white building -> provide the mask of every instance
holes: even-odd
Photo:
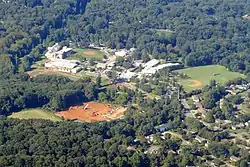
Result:
[[[144,69],[148,69],[157,65],[158,63],[159,65],[159,60],[155,59],[153,59],[149,61],[143,65]]]
[[[155,74],[156,72],[162,69],[168,67],[177,66],[180,64],[178,63],[172,63],[162,64],[155,67],[152,67],[158,64],[159,63],[158,59],[157,61],[153,61],[149,63],[149,62],[144,65],[145,67],[141,72],[142,74],[149,75]],[[153,60],[155,60],[154,58]]]
[[[115,56],[124,57],[130,54],[129,53],[127,50],[121,50],[116,52],[115,51]]]
[[[62,59],[70,55],[73,51],[73,49],[72,48],[68,48],[67,46],[62,47],[58,45],[60,44],[56,43],[54,46],[50,47],[48,47],[48,49],[46,50],[48,50],[45,55],[48,59]]]
[[[53,60],[49,62],[46,62],[45,65],[46,68],[54,69],[59,71],[71,73],[75,73],[79,72],[82,68],[78,66],[79,64],[79,62],[78,61],[68,60],[60,59],[56,59],[58,60]]]
[[[70,72],[75,74],[81,71],[82,69],[83,68],[78,66],[74,68],[71,70],[72,71]]]
[[[127,81],[130,81],[131,78],[137,75],[136,74],[135,72],[132,72],[128,70],[126,70],[126,71],[121,73],[120,75],[120,79],[123,79]]]

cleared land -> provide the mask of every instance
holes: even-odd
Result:
[[[91,122],[108,121],[113,120],[121,118],[126,110],[124,107],[116,107],[106,104],[94,102],[87,102],[89,103],[85,103],[81,106],[78,106],[72,107],[68,110],[67,111],[57,112],[56,115],[60,117],[62,117],[66,120],[80,120],[86,122],[93,123]]]
[[[97,60],[102,60],[104,57],[104,53],[103,53],[99,50],[98,49],[86,48],[85,49],[77,48],[78,49],[74,49],[74,50],[76,53],[69,56],[68,59],[74,59],[82,61],[82,60],[86,58],[88,60],[92,59]]]
[[[179,70],[177,70],[177,72],[185,74],[190,78],[186,79],[180,79],[180,81],[179,81],[184,87],[185,91],[189,92],[195,89],[199,89],[206,85],[210,83],[211,80],[215,80],[218,82],[216,83],[224,84],[230,80],[241,77],[241,78],[245,78],[245,75],[235,72],[228,71],[225,67],[218,65],[211,65],[207,66],[202,66],[198,67],[190,68]]]
[[[40,109],[28,109],[30,110],[25,110],[18,112],[14,113],[8,117],[11,117],[9,118],[25,119],[44,119],[54,121],[62,121],[62,119],[60,117],[56,116],[54,112],[46,110]]]
[[[27,73],[31,78],[36,77],[40,75],[44,75],[44,74],[48,75],[52,75],[53,74],[67,77],[72,80],[75,81],[87,75],[81,75],[80,73],[78,74],[74,74],[62,72],[55,70],[51,69],[39,68],[40,69],[35,69],[31,71],[28,71]]]
[[[158,36],[163,36],[169,38],[175,33],[175,32],[168,29],[152,29],[152,31],[156,32],[156,34],[160,35]]]

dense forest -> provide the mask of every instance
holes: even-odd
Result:
[[[44,51],[45,47],[55,42],[66,42],[73,41],[78,46],[87,46],[91,43],[100,44],[104,44],[108,47],[115,48],[128,48],[135,47],[139,49],[135,54],[135,58],[145,57],[149,54],[157,58],[162,58],[168,60],[180,60],[189,66],[194,66],[210,64],[221,64],[232,70],[247,73],[249,72],[249,28],[250,21],[242,16],[249,13],[250,3],[246,0],[232,1],[234,0],[212,0],[208,2],[201,0],[177,0],[155,1],[150,0],[142,1],[123,0],[119,1],[93,0],[89,1],[85,0],[72,0],[50,1],[44,0],[34,1],[30,0],[26,1],[1,1],[0,6],[0,53],[4,53],[11,54],[15,59],[14,63],[17,65],[23,63],[17,58],[29,55],[29,58],[34,61],[39,59]]]
[[[41,59],[47,47],[57,42],[78,47],[85,47],[92,43],[118,49],[136,47],[137,51],[133,54],[133,59],[139,59],[148,60],[152,57],[172,61],[178,61],[188,66],[195,66],[211,64],[220,64],[234,71],[250,74],[250,38],[248,33],[250,29],[250,20],[241,16],[250,13],[250,1],[244,0],[142,0],[56,0],[0,0],[0,116],[0,166],[115,166],[119,167],[132,166],[204,166],[204,160],[197,157],[206,157],[213,155],[221,159],[236,156],[242,157],[236,164],[245,167],[250,160],[249,153],[230,142],[224,143],[223,140],[229,136],[226,132],[213,132],[205,127],[202,123],[194,119],[184,119],[183,109],[175,93],[171,98],[163,95],[168,93],[168,85],[160,84],[153,88],[149,87],[147,83],[141,81],[136,84],[146,92],[153,92],[162,97],[158,100],[152,99],[145,99],[141,93],[123,88],[114,88],[100,89],[100,83],[87,79],[72,81],[66,77],[50,75],[31,78],[25,73],[33,62]],[[58,122],[51,122],[43,120],[18,120],[5,118],[12,113],[27,108],[34,108],[38,107],[55,110],[61,110],[76,104],[91,100],[97,100],[127,106],[128,110],[124,119],[116,121],[91,124],[66,121]],[[216,106],[221,97],[225,95],[225,91],[222,87],[215,85],[204,87],[204,106],[212,110],[207,116],[207,120],[214,123],[214,119],[229,119],[238,123],[246,121],[250,117],[240,117],[236,119],[232,114],[234,104],[237,104],[239,99],[228,99],[224,108],[220,109]],[[207,148],[201,147],[199,145],[183,146],[180,140],[166,136],[167,140],[162,140],[154,127],[166,123],[173,129],[182,133],[184,128],[197,133],[201,136],[211,141]],[[156,145],[162,148],[155,154],[145,154],[149,146],[144,138],[153,133],[157,139]],[[188,139],[193,138],[187,134],[182,134]],[[130,62],[120,62],[129,66]],[[157,78],[148,82],[157,82]],[[175,154],[179,150],[181,154]]]

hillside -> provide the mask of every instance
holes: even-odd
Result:
[[[128,167],[231,166],[248,167],[250,160],[250,81],[250,15],[250,0],[94,0],[0,0],[0,166],[45,166]]]
[[[234,71],[249,73],[249,38],[248,34],[250,21],[241,17],[249,12],[250,2],[246,0],[233,1],[223,0],[216,0],[206,1],[198,0],[194,1],[174,0],[160,1],[152,2],[151,0],[141,1],[124,0],[118,1],[94,0],[88,2],[84,0],[52,1],[47,1],[43,0],[37,1],[16,1],[0,2],[0,53],[8,53],[14,56],[22,57],[28,54],[34,60],[38,60],[43,53],[45,47],[51,43],[65,41],[73,41],[82,46],[86,46],[90,43],[94,43],[98,44],[103,43],[107,46],[113,48],[134,47],[139,48],[135,58],[145,57],[146,52],[157,58],[162,58],[168,60],[178,60],[182,59],[185,64],[189,66],[194,66],[210,64],[220,64],[225,66]],[[172,35],[162,36],[156,30],[167,30],[175,32]],[[17,60],[16,64],[22,63]]]

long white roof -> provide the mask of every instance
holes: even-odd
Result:
[[[47,68],[48,67],[54,67],[63,68],[67,68],[72,69],[78,65],[77,63],[79,62],[75,61],[74,61],[62,59],[59,59],[46,63]]]
[[[159,62],[159,60],[155,59],[153,59],[144,64],[144,67],[147,68],[147,69],[152,67],[158,64]]]
[[[162,69],[166,67],[170,67],[179,65],[179,63],[168,63],[166,64],[162,64],[155,67],[145,68],[140,72],[143,74],[155,74],[157,71]]]

